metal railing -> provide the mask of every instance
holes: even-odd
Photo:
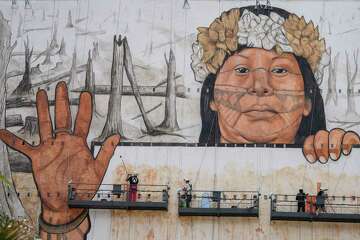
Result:
[[[137,184],[136,189],[135,189],[128,184],[103,184],[99,185],[89,184],[78,184],[72,183],[68,185],[68,200],[71,201],[81,200],[88,201],[116,201],[143,202],[168,202],[169,195],[168,194],[169,189],[168,185],[151,185]]]
[[[354,196],[339,196],[325,195],[324,209],[319,212],[322,212],[337,214],[360,214],[360,197]],[[296,199],[296,195],[275,194],[271,196],[271,211],[276,212],[298,212],[298,202]],[[305,212],[310,213],[315,213],[320,206],[316,203],[316,195],[307,195],[305,202]]]
[[[187,194],[183,192],[178,192],[178,207],[181,208],[235,208],[258,208],[259,204],[259,192],[255,191],[212,191],[192,190],[191,193]]]

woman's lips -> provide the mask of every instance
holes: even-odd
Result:
[[[261,120],[265,119],[270,118],[278,114],[278,112],[272,109],[267,108],[263,108],[259,107],[260,108],[255,108],[247,110],[242,113],[249,117],[253,119],[254,120]]]

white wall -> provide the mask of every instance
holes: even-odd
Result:
[[[119,146],[111,161],[105,177],[102,183],[121,183],[125,182],[124,168],[120,158],[121,154],[128,170],[138,172],[141,184],[169,184],[171,188],[170,193],[169,212],[139,211],[129,211],[117,210],[111,211],[111,216],[104,220],[103,224],[93,224],[92,232],[95,237],[98,232],[104,234],[104,229],[112,228],[111,239],[247,239],[294,239],[298,240],[319,239],[360,239],[360,228],[359,224],[291,222],[270,222],[270,200],[264,200],[263,196],[271,193],[286,194],[296,194],[300,187],[310,194],[316,194],[316,183],[321,182],[323,187],[328,189],[328,195],[335,195],[360,196],[360,177],[358,173],[360,166],[358,159],[360,149],[354,149],[350,156],[341,158],[338,162],[329,161],[327,165],[307,163],[302,154],[301,148],[253,148],[231,147],[159,147]],[[262,194],[260,202],[260,219],[213,217],[178,217],[176,191],[181,186],[183,177],[191,178],[195,189],[216,190],[260,190]]]

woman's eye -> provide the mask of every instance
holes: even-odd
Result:
[[[289,72],[288,71],[288,70],[284,68],[278,67],[277,68],[273,68],[271,71],[271,73],[277,74],[279,75],[283,75]]]
[[[241,74],[245,74],[249,72],[249,69],[245,67],[238,67],[234,70],[238,73]]]

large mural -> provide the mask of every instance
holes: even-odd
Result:
[[[216,1],[172,1],[159,0],[131,2],[126,0],[101,2],[92,0],[66,1],[34,1],[0,1],[0,134],[1,174],[10,181],[10,185],[0,189],[1,210],[9,216],[31,219],[33,227],[42,239],[85,239],[91,235],[93,218],[87,209],[68,207],[68,183],[79,189],[90,186],[94,194],[83,196],[82,200],[92,200],[105,177],[109,183],[124,182],[126,175],[117,159],[124,144],[161,143],[171,150],[173,146],[223,147],[234,146],[239,155],[256,156],[260,149],[245,147],[253,144],[273,148],[279,145],[296,148],[296,152],[289,150],[289,156],[296,155],[297,163],[284,162],[278,164],[276,171],[269,170],[268,177],[281,168],[291,168],[294,172],[318,166],[339,164],[347,158],[354,158],[352,148],[360,143],[360,117],[356,103],[359,94],[358,77],[359,34],[357,26],[360,4],[353,2],[262,1],[246,2]],[[179,187],[182,178],[179,172],[184,166],[178,166],[168,158],[166,164],[142,166],[141,175],[161,174],[156,171],[168,173],[172,167],[178,179],[171,179],[171,189]],[[223,164],[225,169],[231,165],[247,178],[254,174],[252,161],[238,159],[239,163],[229,162]],[[171,210],[171,217],[160,217],[162,221],[177,222]],[[186,175],[194,175],[195,168],[182,171]],[[342,168],[338,166],[331,174],[338,175]],[[351,173],[346,180],[359,177],[356,173]],[[213,181],[209,176],[203,176],[203,182]],[[319,179],[309,177],[309,186]],[[119,164],[108,169],[111,160]],[[232,151],[221,148],[223,156]],[[280,175],[282,179],[291,178],[290,174]],[[129,168],[135,171],[136,167],[129,162]],[[109,219],[118,220],[115,213]],[[155,239],[153,232],[148,239]],[[218,174],[224,177],[224,169]],[[254,190],[260,188],[253,183]],[[344,194],[352,191],[346,188]],[[120,233],[114,228],[112,232]]]

